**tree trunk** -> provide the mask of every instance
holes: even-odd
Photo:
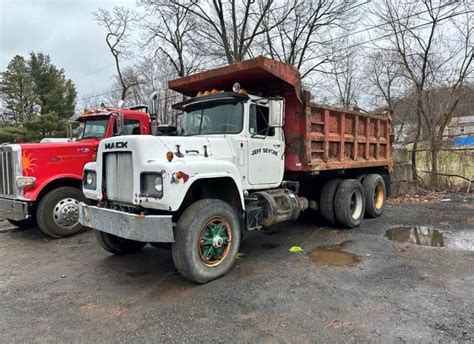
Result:
[[[430,149],[431,164],[430,185],[435,191],[438,187],[438,151],[439,153],[438,145],[432,143]]]
[[[418,143],[421,133],[421,119],[419,113],[417,116],[417,122],[416,133],[413,145],[413,147],[411,155],[412,171],[414,180],[418,180],[417,165],[417,153]]]

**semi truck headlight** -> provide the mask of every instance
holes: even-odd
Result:
[[[34,185],[36,181],[36,179],[37,178],[33,177],[21,176],[23,177],[19,177],[16,179],[16,183],[19,188],[22,188],[28,186]]]
[[[143,173],[141,179],[141,193],[143,196],[147,196],[161,198],[163,195],[163,178],[161,174],[151,173]]]
[[[96,188],[96,172],[92,171],[86,171],[88,170],[84,171],[83,186],[84,188],[89,189],[95,190]]]

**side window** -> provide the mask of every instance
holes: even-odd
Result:
[[[249,130],[250,134],[254,135],[273,136],[275,135],[275,129],[268,126],[269,120],[269,107],[264,106],[255,104],[250,104],[250,121]]]
[[[140,122],[137,120],[129,120],[125,119],[124,122],[123,135],[139,135],[141,134],[140,127]]]

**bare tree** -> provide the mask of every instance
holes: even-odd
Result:
[[[334,83],[336,87],[337,100],[338,104],[347,109],[353,106],[358,106],[358,99],[361,89],[361,75],[360,50],[355,46],[349,45],[349,41],[345,39],[346,50],[338,56],[334,54],[333,58],[330,62],[330,70],[329,74],[330,78]],[[340,44],[336,45],[340,48]]]
[[[101,26],[105,28],[107,32],[105,40],[110,51],[113,56],[119,82],[121,86],[121,92],[120,99],[125,100],[129,89],[134,83],[133,78],[127,77],[123,71],[122,60],[130,57],[130,51],[129,32],[137,20],[137,16],[131,9],[123,7],[114,7],[112,12],[101,8],[95,12],[93,14],[97,23]]]
[[[201,1],[191,0],[170,0],[171,3],[182,8],[187,10],[194,18],[199,28],[195,33],[202,41],[202,47],[208,55],[223,59],[230,64],[243,60],[251,54],[251,49],[257,38],[263,35],[280,23],[274,23],[269,27],[264,26],[264,21],[277,6],[277,1],[273,0],[245,0],[241,1],[233,0],[205,0]]]
[[[431,185],[436,188],[438,177],[437,158],[441,143],[442,133],[452,117],[454,109],[459,99],[458,92],[472,68],[472,18],[465,9],[468,4],[426,0],[419,2],[402,2],[398,0],[385,0],[374,5],[374,13],[384,25],[382,29],[390,34],[390,45],[396,52],[402,64],[405,77],[410,81],[415,97],[415,102],[414,106],[417,120],[417,130],[412,155],[413,175],[417,177],[416,160],[418,142],[421,137],[422,128],[425,128],[431,154]],[[449,99],[441,111],[434,111],[430,105],[435,94],[433,90],[441,86],[447,86],[451,90]],[[459,34],[454,37],[451,30],[446,30],[443,26],[458,18],[459,14],[465,14],[463,29],[457,30]],[[443,33],[449,31],[449,37]],[[460,23],[453,26],[459,28]],[[448,77],[448,70],[452,71]]]
[[[352,1],[346,1],[338,0],[334,1],[320,0],[285,0],[283,5],[269,12],[268,16],[263,19],[264,33],[263,39],[260,40],[264,53],[272,58],[291,64],[300,70],[303,79],[318,69],[321,65],[331,60],[327,47],[329,42],[325,40],[331,30],[349,25],[358,15],[357,8],[362,5]]]
[[[200,51],[196,33],[199,29],[195,19],[188,8],[169,1],[157,0],[142,0],[138,3],[143,6],[149,15],[149,19],[144,21],[143,27],[144,31],[143,37],[147,46],[153,45],[154,54],[157,55],[161,54],[165,55],[176,71],[177,75],[181,77],[188,75],[195,71],[202,61],[204,55],[199,53]]]
[[[373,93],[372,93],[375,98],[375,106],[379,107],[382,106],[393,110],[395,102],[398,100],[403,93],[404,89],[404,84],[402,81],[402,65],[398,59],[398,55],[394,52],[389,50],[380,50],[373,53],[368,56],[365,68],[366,79],[369,85],[372,86]]]

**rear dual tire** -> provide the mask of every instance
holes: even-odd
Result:
[[[339,185],[343,180],[339,178],[334,178],[336,179],[329,180],[323,187],[321,191],[320,202],[320,211],[323,218],[332,225],[336,225],[337,221],[335,212],[334,201],[336,192]]]
[[[354,228],[360,226],[364,217],[364,213],[369,217],[375,218],[381,216],[385,207],[386,195],[386,188],[384,180],[382,176],[378,174],[363,174],[354,179],[348,179],[344,180],[337,178],[328,181],[323,187],[321,191],[320,204],[320,211],[323,218],[328,222],[333,225],[339,224],[347,228]]]
[[[368,217],[375,218],[381,216],[384,210],[386,198],[386,187],[385,182],[382,176],[378,174],[368,174],[363,180],[363,184],[365,196],[366,204],[366,214]]]
[[[359,227],[364,218],[365,208],[365,197],[364,190],[360,182],[355,179],[346,179],[340,183],[337,189],[334,200],[335,215],[338,223],[345,227],[350,228]]]

